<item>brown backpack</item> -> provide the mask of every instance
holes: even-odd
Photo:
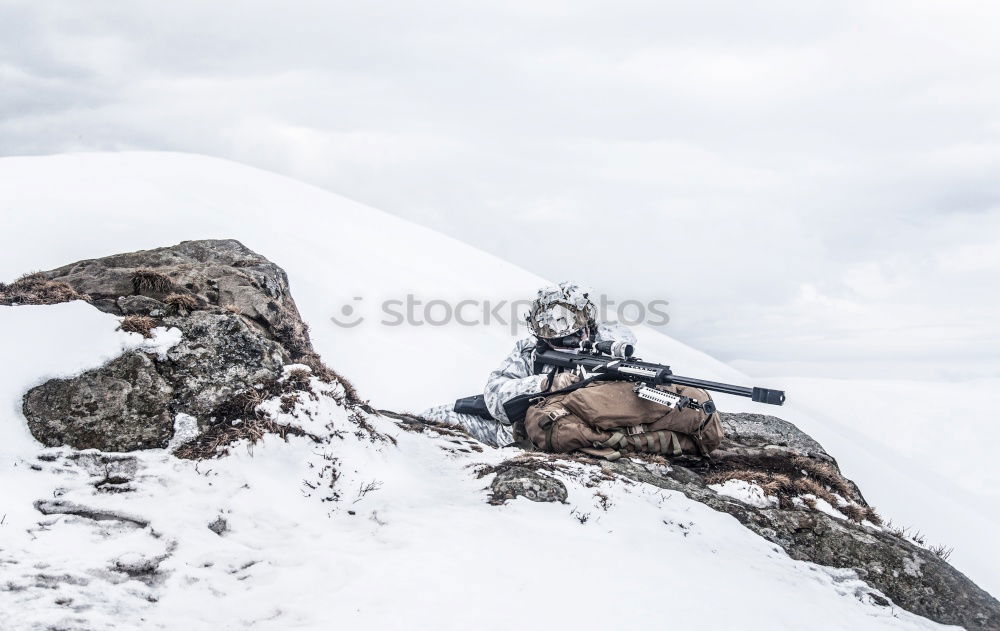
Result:
[[[525,416],[524,425],[526,433],[536,447],[546,451],[561,453],[579,451],[613,460],[628,451],[677,456],[683,454],[706,456],[720,445],[723,433],[718,413],[707,414],[692,407],[672,408],[639,397],[634,390],[634,383],[619,381],[597,381],[567,392],[554,394],[531,406]],[[690,387],[670,385],[656,388],[701,402],[711,400],[706,391]]]

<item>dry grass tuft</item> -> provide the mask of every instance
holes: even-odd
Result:
[[[854,490],[847,481],[831,463],[814,460],[806,457],[798,457],[792,460],[792,464],[799,469],[804,470],[809,477],[828,487],[843,497],[848,498],[854,494]]]
[[[252,454],[253,446],[269,434],[276,435],[287,441],[289,436],[307,437],[317,443],[321,442],[320,438],[297,427],[279,424],[268,418],[255,418],[245,420],[234,425],[229,423],[218,423],[202,434],[178,448],[174,453],[177,458],[193,460],[202,460],[221,457],[229,454],[229,447],[240,441],[247,441],[247,450]]]
[[[128,332],[139,333],[145,338],[152,338],[151,330],[157,326],[157,322],[152,318],[148,316],[136,314],[132,314],[124,317],[119,326],[120,330]]]
[[[282,394],[280,408],[281,412],[286,413],[290,413],[294,411],[295,407],[299,402],[299,396],[296,394],[287,394],[283,396]]]
[[[175,310],[179,312],[183,311],[188,312],[195,310],[198,306],[198,301],[196,297],[190,294],[170,293],[164,300],[164,302]]]
[[[146,292],[163,293],[169,292],[172,286],[171,280],[166,276],[153,270],[144,268],[135,269],[131,277],[131,281],[135,295],[140,295]]]
[[[927,549],[933,554],[942,560],[947,562],[954,550],[954,548],[946,546],[942,544],[943,545],[937,545],[931,546]]]
[[[325,383],[339,383],[344,390],[344,394],[345,402],[352,407],[361,405],[365,403],[360,397],[354,385],[348,380],[322,362],[319,356],[315,353],[310,353],[298,359],[298,362],[307,366],[312,370],[312,375],[316,377]]]
[[[547,455],[537,455],[524,453],[494,465],[484,464],[477,465],[474,470],[477,478],[482,478],[488,475],[501,473],[514,468],[521,468],[533,471],[542,471],[555,472],[561,470],[564,464],[558,459],[552,459],[545,456]]]
[[[848,517],[851,521],[859,523],[866,519],[867,519],[869,507],[863,507],[857,504],[851,503],[845,506],[837,506],[838,510]]]
[[[884,525],[885,530],[891,534],[902,539],[908,540],[918,546],[927,550],[944,561],[948,561],[954,549],[944,545],[928,545],[925,535],[919,531],[915,531],[908,527],[895,525],[891,520]]]
[[[355,432],[355,436],[360,440],[367,439],[372,443],[381,442],[387,442],[396,445],[397,441],[394,437],[388,434],[384,434],[380,432],[368,422],[365,411],[355,410],[349,414],[349,420],[360,428]]]
[[[88,295],[77,292],[72,286],[62,281],[50,280],[40,273],[30,273],[22,276],[10,284],[0,283],[0,305],[49,305],[77,300],[92,301]]]
[[[311,380],[312,374],[310,370],[300,368],[289,371],[286,376],[284,383],[287,388],[299,391],[312,391],[310,379]]]

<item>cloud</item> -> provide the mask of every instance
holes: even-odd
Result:
[[[936,365],[974,363],[1000,339],[1000,300],[987,290],[1000,272],[996,257],[1000,185],[1000,48],[995,46],[1000,7],[977,2],[847,2],[820,6],[795,2],[559,2],[457,3],[244,2],[234,5],[179,0],[175,2],[4,3],[0,9],[0,153],[7,155],[89,149],[167,149],[211,154],[285,173],[444,231],[552,278],[577,278],[617,298],[668,299],[672,310],[668,332],[726,359],[785,362],[827,359],[926,362],[928,376]]]

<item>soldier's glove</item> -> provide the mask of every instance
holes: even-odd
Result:
[[[559,390],[569,386],[579,381],[580,377],[576,374],[572,372],[561,372],[555,376],[552,383],[551,390]]]

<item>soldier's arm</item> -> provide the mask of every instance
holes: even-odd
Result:
[[[543,389],[547,379],[547,375],[533,375],[530,355],[530,351],[525,353],[525,344],[519,343],[514,350],[489,377],[484,390],[484,396],[487,407],[493,417],[506,424],[510,424],[502,405],[512,398],[519,395],[539,392]]]

